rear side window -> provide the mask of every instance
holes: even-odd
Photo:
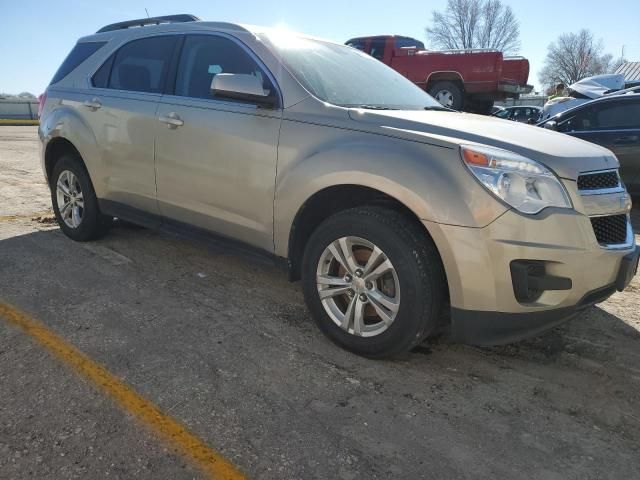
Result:
[[[419,49],[424,50],[424,43],[417,40],[409,37],[395,37],[395,47],[397,48],[410,47],[414,47]]]
[[[191,35],[186,37],[178,67],[175,89],[175,95],[189,97],[208,99],[212,98],[211,85],[214,76],[220,73],[249,74],[258,78],[262,83],[264,89],[274,93],[274,88],[266,75],[254,59],[236,43],[226,38],[208,35]]]
[[[346,44],[349,46],[353,48],[363,51],[365,50],[365,41],[361,39],[354,39],[356,40],[351,40]]]
[[[620,101],[601,109],[598,113],[597,120],[599,128],[604,129],[611,129],[640,128],[640,102]]]
[[[107,43],[105,42],[89,42],[87,43],[78,43],[70,52],[56,72],[50,83],[54,84],[60,81],[64,78],[103,46]]]
[[[559,131],[579,131],[617,129],[640,128],[640,102],[618,101],[614,102],[600,103],[596,105],[591,105],[584,108],[559,126]]]
[[[92,79],[92,83],[94,87],[103,88],[107,88],[108,86],[109,78],[115,55],[111,55],[107,61],[102,65],[94,75]]]
[[[154,93],[162,93],[165,85],[167,74],[176,42],[178,36],[163,36],[142,39],[133,41],[120,48],[113,58],[107,88],[113,89]],[[104,66],[107,71],[107,65],[111,61],[107,61],[94,77],[94,85],[98,86],[95,81],[103,81],[107,73],[101,71]]]
[[[384,56],[385,47],[386,39],[384,38],[375,38],[371,40],[370,52],[369,52],[371,56],[381,61],[383,60]]]

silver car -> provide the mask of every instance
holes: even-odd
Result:
[[[618,175],[618,159],[607,149],[550,131],[513,122],[449,111],[401,75],[356,49],[309,37],[266,28],[200,21],[188,14],[112,24],[78,42],[47,89],[40,126],[43,168],[51,188],[53,207],[61,230],[73,240],[88,241],[106,235],[114,217],[149,226],[178,228],[230,238],[287,260],[291,279],[300,279],[309,310],[321,330],[336,343],[358,354],[376,358],[398,354],[414,347],[450,317],[453,338],[478,345],[510,342],[545,330],[626,287],[636,270],[639,254],[629,220],[631,201]]]

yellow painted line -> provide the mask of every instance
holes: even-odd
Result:
[[[21,328],[25,332],[66,364],[70,366],[111,397],[124,409],[139,419],[198,465],[210,478],[230,480],[245,479],[244,475],[233,465],[218,453],[210,448],[200,439],[171,417],[162,412],[157,406],[137,393],[111,373],[40,323],[9,304],[0,302],[0,315],[10,323]]]
[[[0,119],[0,125],[11,125],[20,126],[35,125],[39,125],[39,120],[29,120],[9,119]]]

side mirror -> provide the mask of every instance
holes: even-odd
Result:
[[[557,122],[552,120],[553,121],[549,121],[544,124],[544,128],[552,130],[557,131]]]
[[[244,74],[219,73],[214,76],[210,87],[212,95],[221,98],[225,98],[244,101],[254,103],[264,107],[274,108],[276,104],[276,97],[270,91],[263,88],[261,80],[254,75]]]

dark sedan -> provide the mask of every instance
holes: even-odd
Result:
[[[611,150],[617,157],[620,163],[620,174],[630,193],[636,196],[640,195],[640,94],[628,94],[605,97],[586,103],[561,113],[539,124],[541,126],[574,136],[605,147]]]
[[[505,107],[491,114],[499,118],[511,120],[524,123],[535,124],[540,120],[542,112],[542,108],[535,106],[514,106],[510,107]]]

